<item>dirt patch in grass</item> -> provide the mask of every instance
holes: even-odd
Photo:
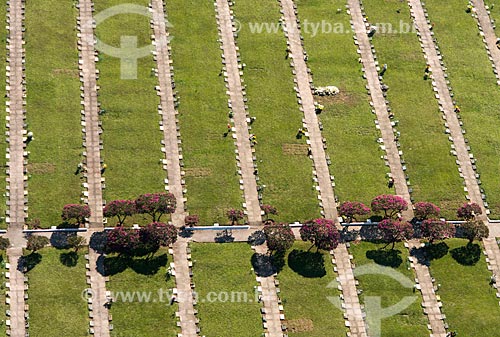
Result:
[[[186,175],[188,177],[204,177],[212,175],[212,172],[210,168],[187,168],[189,169],[185,169]]]
[[[286,324],[287,328],[290,333],[297,333],[304,332],[313,331],[314,328],[312,320],[303,318],[300,319],[288,320],[287,319]]]
[[[308,145],[306,144],[283,144],[282,147],[283,153],[289,155],[307,155],[308,149]]]
[[[74,78],[79,78],[79,73],[78,69],[54,69],[53,72],[54,75],[67,75]]]
[[[27,165],[27,169],[29,173],[34,174],[43,174],[54,173],[56,168],[57,167],[53,164],[49,163],[31,163]]]
[[[314,96],[315,100],[320,103],[324,105],[337,104],[342,103],[340,104],[345,104],[347,106],[352,107],[359,103],[359,98],[356,94],[348,92],[345,91],[340,88],[340,93],[334,96]]]

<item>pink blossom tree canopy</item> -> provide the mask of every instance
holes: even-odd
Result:
[[[241,210],[235,209],[231,209],[229,210],[228,210],[226,215],[231,222],[231,225],[234,225],[238,223],[238,221],[242,220],[244,217],[244,212]]]
[[[367,206],[360,202],[356,202],[346,201],[347,202],[343,202],[340,206],[339,212],[340,216],[344,217],[348,223],[353,222],[351,221],[356,220],[356,216],[359,215],[366,215],[370,213],[370,208],[367,207]]]
[[[408,209],[408,205],[406,201],[402,197],[394,195],[379,195],[372,200],[371,205],[372,211],[377,212],[384,212],[384,218],[393,218],[400,212]]]
[[[147,214],[151,215],[153,223],[159,221],[163,214],[171,214],[175,212],[176,206],[176,201],[175,196],[171,193],[167,193],[162,192],[158,193],[152,193],[140,195],[135,201],[137,213],[142,214]]]
[[[261,210],[263,211],[266,218],[267,220],[269,216],[270,215],[276,215],[278,214],[278,210],[273,206],[267,204],[263,204],[262,206],[261,204]]]

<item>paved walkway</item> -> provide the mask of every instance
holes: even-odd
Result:
[[[23,254],[23,251],[21,247],[7,249],[7,254],[10,266],[9,271],[10,276],[6,280],[10,285],[6,293],[7,298],[10,302],[10,318],[10,328],[8,325],[6,329],[10,329],[10,336],[17,337],[25,337],[26,332],[25,307],[25,290],[24,273],[18,269],[18,263],[20,258]]]
[[[411,200],[404,172],[402,168],[400,155],[394,137],[394,133],[390,119],[385,99],[383,95],[379,78],[371,48],[371,45],[367,34],[366,21],[362,14],[359,0],[348,0],[348,4],[352,19],[352,23],[363,67],[364,67],[369,90],[377,119],[379,123],[381,133],[391,174],[395,181],[395,189],[397,194],[401,196],[411,205]],[[413,218],[413,212],[410,205],[409,210],[403,213],[404,217],[409,220]]]
[[[99,123],[96,74],[93,24],[92,11],[92,0],[79,0],[79,17],[80,23],[78,27],[81,35],[78,44],[80,60],[80,79],[83,83],[83,90],[84,120],[83,127],[85,139],[85,145],[86,155],[84,165],[87,178],[87,182],[85,186],[88,191],[88,204],[91,210],[90,225],[93,228],[102,228],[103,224],[103,205],[101,175],[100,139],[99,135],[101,131]]]
[[[263,316],[265,321],[266,333],[266,337],[282,337],[283,335],[281,320],[284,319],[284,315],[280,309],[280,303],[277,292],[275,280],[273,275],[265,277],[262,276],[256,277],[260,284],[260,294],[263,304]],[[267,244],[263,244],[254,247],[257,254],[268,254]]]
[[[432,332],[432,337],[446,337],[446,330],[443,322],[444,318],[440,308],[441,304],[435,293],[431,275],[427,266],[418,262],[416,257],[410,256],[411,265],[415,269],[418,282],[417,283],[422,294],[423,301],[422,304],[423,309],[428,318]],[[415,252],[421,245],[420,240],[412,240],[407,243],[411,252]]]
[[[490,60],[495,71],[495,74],[497,78],[497,84],[500,85],[500,80],[499,76],[498,71],[500,71],[500,49],[496,45],[497,37],[490,17],[483,0],[471,0],[473,5],[476,10],[477,20],[478,18],[478,24],[484,42],[489,55]]]
[[[89,248],[89,274],[92,294],[91,299],[92,297],[91,311],[93,316],[92,320],[94,333],[94,336],[99,337],[110,337],[109,327],[110,329],[109,320],[109,316],[108,309],[104,306],[108,301],[106,294],[106,282],[105,278],[98,270],[103,270],[102,260],[99,260],[100,254],[91,248]]]
[[[436,46],[433,40],[431,31],[423,10],[422,3],[418,0],[408,0],[410,7],[410,11],[420,37],[421,43],[427,62],[431,67],[433,83],[438,101],[441,109],[444,110],[446,121],[457,155],[457,162],[465,183],[470,200],[479,204],[483,209],[483,213],[485,212],[480,190],[475,176],[470,157],[459,120],[454,110],[454,105],[446,80],[445,74],[440,62],[441,58],[436,51]]]
[[[180,160],[181,158],[179,146],[178,129],[176,119],[177,112],[175,108],[173,88],[173,77],[170,69],[172,62],[169,55],[168,33],[166,29],[166,25],[165,14],[162,0],[151,0],[152,17],[157,65],[158,70],[159,92],[162,119],[164,147],[168,180],[167,184],[169,192],[173,194],[177,201],[177,207],[175,212],[172,216],[173,224],[179,227],[184,225],[185,209]]]
[[[364,337],[368,336],[358,295],[353,271],[348,250],[345,244],[339,244],[337,248],[333,252],[338,275],[339,275],[338,279],[342,290],[344,304],[350,331],[352,337]]]
[[[332,180],[329,171],[321,133],[317,116],[315,112],[314,100],[310,85],[311,80],[304,57],[304,50],[301,42],[293,0],[280,0],[285,25],[284,29],[288,40],[288,45],[294,67],[297,84],[298,92],[304,114],[306,127],[308,132],[310,147],[319,188],[319,196],[324,213],[325,218],[332,219],[337,221],[337,208],[332,185]]]
[[[176,286],[178,291],[177,300],[179,307],[179,313],[182,335],[184,337],[196,337],[197,335],[196,319],[195,314],[193,300],[193,292],[191,288],[191,283],[190,268],[188,263],[187,242],[189,241],[180,237],[177,242],[173,246],[173,254],[175,269]]]
[[[224,76],[228,86],[229,101],[233,111],[234,129],[236,137],[237,153],[241,175],[248,220],[251,225],[258,225],[262,222],[260,203],[258,197],[256,178],[254,174],[253,150],[250,143],[248,126],[240,74],[241,70],[238,64],[237,48],[235,42],[229,5],[227,0],[216,0],[217,21],[219,28],[219,33],[222,43],[223,59],[225,66]]]
[[[11,336],[18,337],[25,337],[26,331],[25,323],[24,274],[18,270],[18,261],[22,254],[22,247],[26,244],[22,232],[27,213],[25,189],[27,185],[24,173],[25,138],[23,138],[26,133],[25,126],[25,100],[23,96],[26,92],[25,87],[23,69],[24,52],[23,47],[23,36],[24,2],[20,0],[10,0],[7,17],[9,36],[8,49],[9,53],[7,69],[7,87],[8,97],[6,102],[8,115],[7,120],[8,133],[7,137],[8,145],[7,164],[8,170],[7,175],[8,205],[7,218],[8,228],[7,235],[12,246],[7,251],[10,267],[10,289],[8,293],[10,300],[10,324]]]

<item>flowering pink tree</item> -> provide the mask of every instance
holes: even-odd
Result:
[[[227,211],[227,216],[230,221],[231,221],[231,225],[234,225],[238,223],[238,221],[242,220],[244,217],[244,212],[241,210],[233,209],[231,209]]]
[[[166,247],[176,242],[177,240],[178,233],[177,229],[174,225],[156,222],[154,222],[140,229],[139,234],[141,243],[148,245],[151,245],[158,248],[156,250],[160,247]]]
[[[292,230],[288,224],[284,223],[275,224],[277,223],[270,223],[264,226],[264,232],[270,253],[276,252],[283,253],[287,250],[291,248],[295,240],[295,237]]]
[[[171,193],[166,193],[163,192],[159,193],[153,193],[140,195],[135,201],[137,213],[142,214],[147,214],[151,215],[153,223],[159,221],[163,214],[171,214],[175,212],[176,206],[176,201],[175,196]]]
[[[438,207],[434,204],[430,202],[418,202],[414,204],[414,212],[415,218],[419,219],[420,220],[424,220],[430,218],[435,218],[439,217],[440,212],[440,208]]]
[[[197,215],[189,215],[185,217],[185,226],[191,227],[196,226],[199,222],[199,216]]]
[[[270,214],[271,215],[276,215],[278,214],[278,210],[273,206],[266,204],[262,205],[261,204],[261,208],[264,213],[265,217],[265,220],[267,220]]]
[[[431,244],[436,240],[441,240],[455,236],[455,227],[451,224],[445,221],[434,219],[425,219],[420,225],[422,236],[428,239]]]
[[[302,225],[300,229],[300,236],[303,241],[310,241],[312,245],[309,250],[316,245],[317,250],[321,249],[324,250],[331,250],[335,248],[340,241],[340,235],[333,221],[328,219],[321,218],[312,220]]]
[[[408,209],[408,205],[406,201],[402,197],[394,195],[379,195],[373,199],[371,203],[371,207],[374,212],[384,212],[384,219],[393,218],[400,212]]]
[[[136,214],[136,209],[135,202],[130,200],[114,200],[107,203],[103,210],[104,217],[112,217],[116,216],[118,219],[118,225],[122,225],[127,217]]]
[[[137,248],[140,243],[139,233],[137,230],[123,227],[119,226],[111,230],[106,233],[106,251],[109,253],[130,254]]]
[[[356,216],[359,215],[366,215],[370,213],[370,208],[367,207],[367,206],[360,202],[355,202],[345,201],[347,202],[343,202],[340,206],[339,212],[340,216],[344,217],[348,223],[353,222],[351,221],[356,220]]]
[[[414,232],[413,228],[411,224],[405,221],[392,219],[385,219],[378,223],[378,228],[381,232],[385,242],[386,240],[387,244],[384,248],[388,245],[392,243],[391,249],[394,249],[395,243],[398,242],[409,239],[413,236]]]
[[[466,203],[461,206],[457,211],[457,215],[459,219],[460,218],[468,221],[474,219],[474,218],[482,213],[481,207],[476,203],[470,202],[472,203]]]
[[[489,237],[489,228],[481,221],[474,221],[470,220],[460,226],[463,232],[464,237],[468,239],[469,243],[467,244],[472,244],[474,240],[478,240]]]
[[[61,216],[64,221],[68,221],[75,220],[77,224],[81,224],[85,222],[85,218],[87,218],[91,216],[91,212],[89,207],[88,205],[72,204],[68,204],[63,207],[63,208]]]

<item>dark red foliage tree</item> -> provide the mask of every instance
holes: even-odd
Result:
[[[489,228],[481,221],[467,221],[467,222],[461,225],[461,227],[464,237],[468,239],[469,240],[469,244],[472,244],[474,240],[480,240],[489,236]]]
[[[468,221],[474,219],[474,218],[482,213],[481,207],[476,203],[470,202],[472,203],[466,203],[461,206],[457,211],[457,215],[459,219],[460,218]]]
[[[108,253],[131,254],[137,249],[140,243],[139,231],[129,228],[119,226],[111,230],[106,233],[106,250]]]
[[[414,215],[416,219],[423,220],[431,218],[438,218],[440,213],[440,208],[438,207],[434,204],[430,202],[418,202],[414,204]]]
[[[269,217],[269,215],[278,215],[278,210],[273,206],[266,204],[262,205],[261,206],[261,210],[264,212],[265,218],[266,221]]]
[[[199,222],[199,216],[197,215],[190,215],[185,217],[185,225],[189,227],[191,227],[196,226]]]
[[[114,200],[107,203],[103,210],[104,217],[112,217],[116,216],[118,219],[118,225],[122,225],[127,217],[136,214],[136,209],[135,202],[130,200]]]
[[[392,244],[391,249],[394,249],[395,243],[410,239],[413,236],[414,232],[412,225],[409,223],[404,221],[392,219],[385,219],[378,223],[378,228],[382,234],[384,239],[387,243],[386,248],[388,244]]]
[[[434,219],[425,219],[420,225],[422,237],[427,238],[431,244],[436,240],[442,240],[453,237],[455,234],[455,229],[454,225],[442,220]]]
[[[63,207],[63,208],[61,216],[64,221],[70,221],[75,220],[77,224],[82,224],[85,222],[85,218],[87,218],[91,216],[91,212],[89,207],[88,205],[72,204],[68,204]]]
[[[270,253],[276,252],[283,253],[287,250],[291,248],[295,240],[295,237],[292,230],[288,224],[284,223],[275,224],[277,223],[270,223],[264,226],[264,232]]]
[[[238,223],[238,221],[242,220],[244,217],[244,212],[241,210],[233,209],[231,209],[227,211],[227,216],[230,221],[231,221],[231,225],[234,225]]]

